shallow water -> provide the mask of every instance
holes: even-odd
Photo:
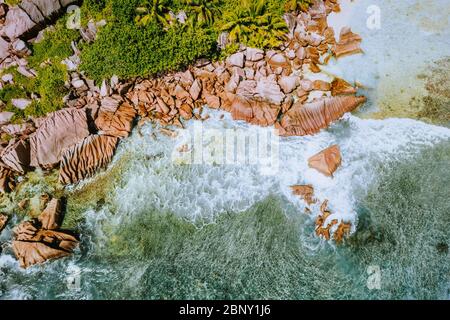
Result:
[[[84,299],[141,298],[234,298],[316,299],[371,298],[448,298],[448,252],[444,250],[449,238],[448,226],[448,165],[450,158],[449,130],[410,120],[375,121],[359,119],[351,116],[328,131],[313,137],[283,139],[280,143],[281,165],[278,173],[273,176],[262,175],[258,166],[208,165],[180,165],[172,155],[174,149],[185,138],[171,139],[163,136],[150,126],[143,128],[141,137],[137,132],[119,148],[118,158],[133,154],[116,189],[113,202],[85,212],[86,219],[81,228],[82,246],[73,257],[31,268],[26,271],[20,270],[7,248],[0,259],[0,295],[4,298]],[[352,220],[359,230],[345,246],[337,248],[313,236],[313,218],[317,213],[317,209],[309,216],[303,213],[304,204],[290,194],[289,184],[315,181],[319,196],[329,198],[332,208],[341,216]],[[334,179],[321,178],[304,165],[308,156],[333,141],[341,145],[345,163]],[[213,113],[211,119],[204,123],[206,127],[246,127],[250,130],[266,130],[238,123]],[[367,269],[373,265],[381,267],[381,290],[369,290]],[[79,279],[75,286],[68,286],[68,280]],[[350,210],[341,212],[346,205]]]
[[[72,257],[23,270],[19,268],[7,244],[11,229],[2,232],[0,241],[6,244],[0,256],[0,299],[13,299],[212,298],[331,299],[357,298],[362,299],[449,299],[449,195],[450,129],[406,119],[366,120],[350,115],[316,136],[275,139],[271,128],[260,128],[231,120],[228,114],[208,111],[211,117],[201,126],[205,136],[231,132],[249,139],[271,137],[271,154],[258,163],[252,165],[251,149],[235,150],[246,161],[224,164],[214,157],[220,143],[213,137],[192,143],[188,138],[194,136],[198,123],[192,122],[174,139],[165,136],[150,125],[135,130],[130,138],[122,142],[112,165],[107,171],[76,188],[81,190],[90,184],[108,191],[108,201],[70,205],[66,220],[81,233],[81,247]],[[344,4],[343,18],[348,12],[354,31],[363,35],[365,55],[346,58],[329,67],[329,71],[366,84],[370,100],[362,113],[373,111],[385,103],[393,103],[407,110],[409,99],[423,90],[423,84],[416,76],[428,62],[450,54],[445,13],[431,22],[427,15],[439,10],[447,1],[361,1]],[[338,247],[314,237],[314,220],[320,209],[313,205],[311,215],[304,214],[305,203],[291,194],[290,186],[295,184],[313,184],[320,200],[328,199],[334,216],[353,223],[352,238],[343,246]],[[343,164],[332,180],[307,167],[308,157],[333,144],[339,144],[343,157]],[[382,30],[371,30],[366,27],[366,9],[373,3],[382,9]],[[203,164],[189,163],[204,149]],[[176,150],[187,143],[191,152],[181,153]]]

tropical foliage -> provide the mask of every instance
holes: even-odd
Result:
[[[144,0],[140,6],[136,8],[137,15],[135,19],[136,23],[141,26],[147,26],[152,22],[156,21],[166,28],[170,27],[171,23],[171,20],[169,2],[166,0]]]
[[[200,27],[205,26],[211,26],[216,20],[216,19],[221,12],[219,5],[221,0],[183,0],[186,4],[186,11],[189,17],[188,21],[192,26],[196,25]]]
[[[281,16],[275,15],[266,8],[268,8],[264,0],[259,0],[255,1],[245,0],[243,6],[242,10],[235,10],[224,15],[225,24],[221,27],[221,31],[225,31],[229,33],[229,39],[231,43],[243,43],[253,47],[266,48],[279,46],[282,42],[284,36],[287,31],[287,27],[285,22]]]
[[[217,59],[236,50],[240,43],[254,47],[266,48],[279,46],[286,31],[286,26],[282,18],[285,8],[291,11],[304,9],[312,0],[125,0],[82,0],[81,21],[85,27],[90,19],[97,21],[103,19],[107,20],[107,25],[99,29],[96,41],[91,44],[79,43],[82,63],[80,69],[90,78],[100,80],[116,75],[122,78],[127,78],[139,76],[145,77],[183,68],[199,58]],[[5,85],[0,92],[0,99],[6,104],[5,109],[15,112],[15,119],[46,114],[63,106],[63,97],[68,93],[64,84],[68,77],[68,73],[61,61],[72,54],[71,42],[80,40],[79,30],[70,30],[65,27],[66,16],[57,21],[51,32],[45,32],[44,40],[31,46],[32,54],[28,59],[29,66],[37,72],[37,78],[31,79],[24,77],[15,70],[4,70],[3,74],[11,72],[14,76],[14,83]],[[33,93],[38,97],[26,110],[19,110],[11,105],[11,98],[30,98]],[[216,44],[219,36],[223,32],[227,32],[231,41],[225,50],[219,51]],[[184,11],[187,17],[186,23],[177,23],[176,16]]]
[[[312,5],[314,1],[312,0],[287,0],[285,4],[285,11],[289,12],[293,12],[306,11],[310,5]]]

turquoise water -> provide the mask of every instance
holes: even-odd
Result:
[[[377,168],[380,176],[370,189],[366,197],[358,200],[359,227],[353,237],[343,246],[336,248],[312,237],[313,223],[282,197],[270,196],[243,213],[223,213],[213,222],[200,227],[174,214],[148,209],[136,213],[132,219],[120,224],[102,224],[101,235],[86,224],[83,228],[81,249],[74,257],[24,271],[15,268],[6,254],[2,256],[0,266],[0,294],[2,298],[85,299],[218,299],[379,299],[448,299],[450,280],[449,249],[450,233],[449,229],[450,191],[448,187],[448,165],[450,161],[450,142],[444,142],[423,152],[409,161],[393,166]],[[367,286],[367,267],[380,265],[381,275],[381,290],[369,290]],[[74,266],[80,269],[80,288],[68,289],[67,277]]]

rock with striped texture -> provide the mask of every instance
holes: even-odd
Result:
[[[51,230],[55,230],[60,228],[62,220],[62,207],[60,199],[54,198],[49,202],[44,210],[40,215],[38,219],[41,223],[42,229]]]
[[[30,136],[31,160],[31,166],[35,167],[50,168],[59,163],[62,154],[65,149],[76,144],[89,135],[87,116],[85,110],[72,108],[68,108],[52,113],[43,120],[36,132]]]
[[[1,153],[1,160],[7,167],[16,172],[23,174],[28,170],[30,163],[30,151],[29,144],[27,141],[19,139],[20,140],[12,139],[8,145]]]
[[[6,225],[8,220],[8,216],[4,215],[5,214],[0,214],[0,232],[4,229]]]
[[[100,108],[99,114],[95,122],[96,126],[100,130],[102,134],[116,137],[123,138],[127,137],[130,133],[132,129],[132,125],[137,113],[133,106],[127,102],[125,102],[114,112],[107,111]]]
[[[281,109],[281,106],[270,103],[266,101],[261,101],[248,98],[236,95],[233,101],[231,106],[231,110],[232,116],[234,120],[243,120],[249,123],[261,126],[268,126],[273,125],[276,121]]]
[[[12,172],[10,169],[3,166],[0,166],[0,194],[4,194],[9,192],[11,189],[10,184],[12,183],[12,179],[13,177]]]
[[[38,229],[35,221],[27,221],[19,225],[15,230],[15,239],[12,243],[12,247],[15,255],[18,260],[21,267],[26,268],[36,264],[40,264],[52,259],[56,259],[65,257],[71,254],[78,244],[78,239],[73,235],[69,233],[60,231]]]
[[[366,101],[366,97],[344,96],[337,97],[325,98],[305,104],[299,103],[295,103],[288,112],[284,114],[279,123],[276,124],[278,131],[281,136],[302,136],[316,134],[322,129],[326,128],[334,121],[338,120],[346,113],[354,110]]]
[[[76,183],[85,178],[90,177],[96,173],[100,169],[106,166],[112,159],[119,139],[116,137],[101,135],[93,135],[86,138],[78,144],[66,149],[62,156],[62,159],[60,168],[59,181],[64,185]]]

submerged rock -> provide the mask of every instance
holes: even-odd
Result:
[[[318,201],[314,198],[314,190],[313,186],[309,185],[294,185],[296,186],[291,186],[291,188],[293,192],[293,194],[298,196],[305,200],[308,205],[312,205]]]
[[[308,161],[308,166],[317,170],[327,176],[333,176],[333,174],[340,166],[342,161],[341,156],[340,149],[338,145],[333,145],[310,158]]]
[[[45,209],[41,214],[38,219],[42,225],[42,229],[51,230],[55,230],[59,228],[61,224],[62,220],[62,211],[61,200],[55,198],[50,201]]]
[[[58,230],[61,226],[62,220],[60,200],[53,199],[37,219],[23,222],[14,229],[14,238],[12,243],[12,247],[16,257],[19,261],[21,268],[27,268],[36,264],[40,264],[52,259],[62,258],[71,254],[78,244],[78,240],[76,236],[70,232]]]
[[[10,169],[0,165],[0,194],[2,194],[9,193],[13,187],[12,183],[13,183],[12,179],[13,179],[12,171]]]

